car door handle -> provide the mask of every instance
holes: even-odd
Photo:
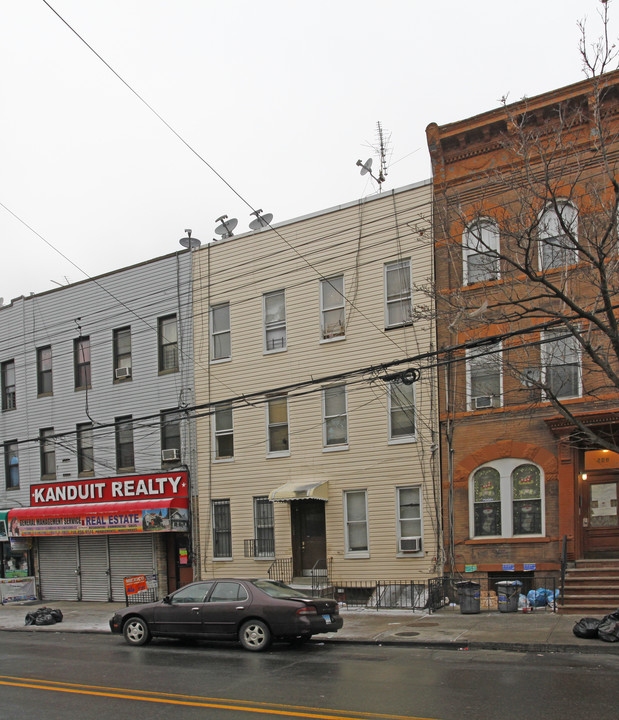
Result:
[[[192,612],[197,612],[201,609],[198,607],[194,607],[190,610],[192,610]]]
[[[236,610],[243,610],[245,609],[244,606],[238,606],[237,605]]]

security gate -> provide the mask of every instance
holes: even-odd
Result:
[[[130,535],[104,536],[42,537],[38,539],[38,566],[42,600],[124,601],[124,580],[125,575],[152,574],[156,572],[154,540],[152,535]]]

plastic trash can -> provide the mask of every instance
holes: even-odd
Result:
[[[462,581],[455,584],[457,591],[461,614],[476,614],[480,613],[480,584],[473,581]]]
[[[520,593],[522,582],[515,580],[513,581],[500,581],[496,583],[498,602],[498,606],[499,612],[517,612]]]

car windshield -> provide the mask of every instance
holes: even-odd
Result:
[[[258,588],[274,598],[307,598],[307,594],[298,591],[290,587],[283,583],[267,580],[256,580],[252,583]]]

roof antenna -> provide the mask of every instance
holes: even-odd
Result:
[[[378,147],[372,146],[379,158],[380,165],[378,175],[374,175],[372,171],[373,160],[369,157],[364,164],[361,160],[357,160],[356,165],[361,167],[360,175],[369,174],[372,178],[379,186],[379,192],[382,188],[382,184],[385,180],[387,175],[387,163],[386,156],[387,152],[388,140],[385,140],[383,129],[379,120],[377,123],[377,133]]]

